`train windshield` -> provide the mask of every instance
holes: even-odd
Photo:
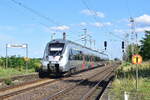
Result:
[[[64,43],[53,43],[49,44],[49,55],[52,56],[60,56],[62,53],[64,47]]]

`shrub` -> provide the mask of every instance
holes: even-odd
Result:
[[[9,78],[8,78],[4,80],[4,83],[7,85],[12,85],[13,84],[11,79]]]

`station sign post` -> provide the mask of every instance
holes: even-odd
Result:
[[[5,66],[7,69],[8,65],[8,48],[26,48],[26,57],[24,58],[28,59],[28,44],[6,44],[6,66]],[[28,62],[27,61],[29,60],[25,60],[26,62],[26,72],[28,68]]]
[[[136,90],[138,90],[138,65],[142,63],[142,56],[141,56],[137,54],[136,54],[132,56],[132,63],[136,65]]]

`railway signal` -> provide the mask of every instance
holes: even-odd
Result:
[[[124,41],[122,41],[122,52],[124,52]]]
[[[104,41],[104,46],[106,51],[107,45],[107,41]]]

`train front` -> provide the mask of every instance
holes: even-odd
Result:
[[[58,74],[62,74],[63,70],[63,68],[65,61],[63,61],[63,55],[65,47],[65,43],[61,41],[58,41],[54,40],[49,43],[47,45],[45,49],[44,55],[42,63],[42,71],[43,73],[52,74],[56,74],[54,75]]]

